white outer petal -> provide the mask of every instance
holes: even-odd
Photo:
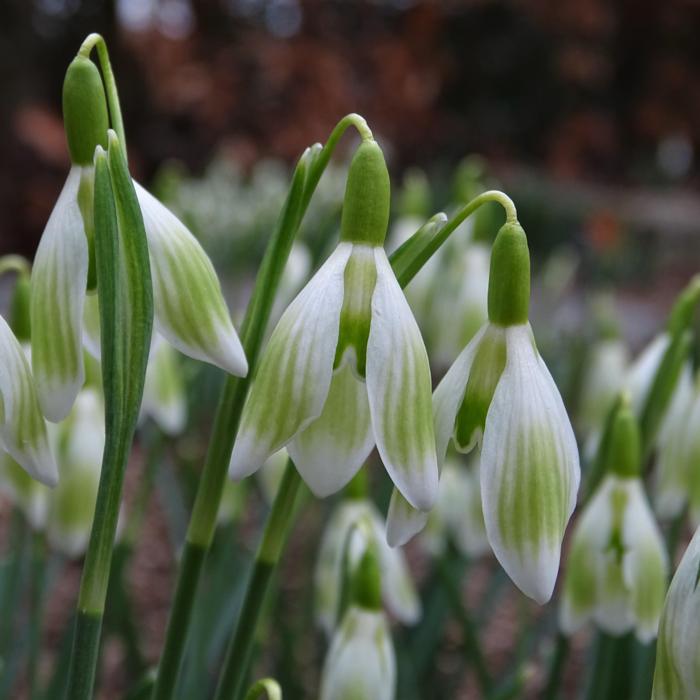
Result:
[[[481,457],[481,483],[484,515],[487,533],[496,557],[514,582],[525,594],[542,604],[551,598],[559,567],[561,540],[567,523],[574,509],[580,478],[578,450],[570,422],[558,390],[548,370],[535,348],[530,327],[528,323],[506,328],[507,357],[505,369],[498,383],[487,415]],[[514,481],[518,468],[526,470],[526,479],[532,479],[535,465],[529,462],[518,466],[518,439],[536,427],[543,428],[552,436],[560,485],[562,502],[557,504],[562,516],[555,541],[534,543],[523,538],[521,551],[508,545],[501,530],[498,514],[502,487],[516,488]],[[530,495],[513,492],[512,499],[521,499],[520,506],[527,509],[548,506],[548,502],[533,503]]]
[[[45,416],[53,422],[58,422],[67,415],[84,381],[84,372],[82,352],[82,320],[88,273],[88,244],[77,199],[82,169],[75,165],[71,170],[45,228],[35,256],[32,273],[31,314],[32,318],[33,368],[40,403]],[[67,376],[63,376],[57,364],[64,353],[68,354],[66,368]]]
[[[415,508],[404,498],[398,488],[393,488],[387,517],[386,530],[386,541],[392,547],[403,546],[424,529],[428,521],[429,513]]]
[[[352,244],[341,243],[286,310],[275,329],[265,349],[246,401],[229,468],[230,478],[241,479],[255,472],[270,455],[284,446],[320,415],[329,392],[338,337],[344,286],[344,270],[352,249]],[[290,396],[280,393],[287,390],[284,381],[286,372],[292,372]],[[296,364],[292,365],[292,349],[296,352]]]
[[[427,355],[419,329],[382,247],[374,249],[377,271],[376,285],[372,297],[372,316],[367,349],[366,378],[372,424],[379,453],[392,481],[414,507],[427,509],[432,506],[437,495],[438,473],[432,420],[430,370]]]

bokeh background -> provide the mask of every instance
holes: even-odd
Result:
[[[463,199],[465,158],[478,153],[483,185],[497,184],[514,198],[532,246],[540,299],[540,325],[548,335],[551,356],[570,339],[565,330],[577,329],[583,337],[601,297],[630,348],[637,349],[659,328],[674,296],[700,268],[700,43],[700,3],[689,1],[526,0],[510,1],[329,0],[2,0],[0,14],[0,254],[19,252],[31,258],[70,166],[61,118],[61,86],[65,70],[86,34],[96,30],[106,37],[120,92],[132,170],[184,218],[212,255],[236,315],[243,308],[256,265],[283,200],[290,166],[308,144],[324,140],[340,117],[353,110],[365,116],[385,150],[395,187],[394,214],[428,216]],[[156,661],[168,608],[176,557],[205,444],[219,380],[215,373],[186,366],[198,387],[190,403],[193,427],[177,446],[177,476],[162,474],[130,572],[137,622],[144,628],[137,658],[129,658],[120,635],[105,641],[102,698],[122,697],[139,670]],[[267,631],[273,646],[260,668],[274,669],[289,689],[289,697],[312,697],[324,643],[308,629],[308,571],[293,562],[313,560],[323,512],[311,509],[303,515],[279,593],[289,613]],[[495,669],[513,669],[514,659],[527,661],[529,697],[537,697],[551,619],[541,622],[529,639],[515,639],[518,622],[537,614],[513,592],[500,599],[495,592],[493,561],[474,566],[459,592],[472,606],[489,611],[484,630],[488,657]],[[440,596],[426,601],[440,628],[400,640],[400,652],[414,661],[415,677],[402,678],[400,697],[478,698],[464,652],[461,626],[448,614],[449,604]],[[226,608],[203,610],[200,637],[221,644],[233,617],[261,516],[255,508],[236,525],[237,549],[217,548],[209,593]],[[41,671],[47,678],[65,646],[65,627],[72,610],[80,565],[57,565],[55,590],[48,603],[46,649]],[[341,153],[304,230],[316,254],[337,224],[345,172]],[[138,444],[127,487],[129,497],[139,485],[148,444]],[[574,684],[587,660],[583,651],[572,656],[566,676]],[[424,558],[408,549],[416,575],[425,583]],[[11,552],[13,543],[5,512],[2,529],[4,552]],[[201,678],[192,673],[182,697],[194,698]],[[11,697],[24,697],[20,679]],[[228,580],[234,596],[219,591]],[[498,591],[511,585],[501,576]]]

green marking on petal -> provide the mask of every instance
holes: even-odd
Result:
[[[636,573],[637,581],[632,584],[632,605],[636,620],[647,626],[653,625],[659,617],[663,604],[666,592],[666,580],[667,576],[665,563],[661,551],[647,544],[637,554],[638,560]]]
[[[579,536],[574,538],[567,564],[564,586],[564,593],[575,615],[579,615],[593,609],[596,603],[597,581],[596,570],[592,563],[594,554],[590,544],[585,537]]]

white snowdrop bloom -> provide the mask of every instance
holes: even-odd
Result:
[[[422,509],[431,508],[437,494],[437,470],[431,408],[431,384],[428,360],[420,333],[382,246],[387,226],[389,202],[389,179],[381,150],[374,141],[365,141],[358,149],[350,167],[342,216],[341,243],[283,314],[263,353],[257,374],[247,398],[228,473],[236,480],[254,473],[270,455],[285,445],[302,477],[317,496],[325,497],[341,489],[357,472],[375,445],[393,482],[410,503]]]
[[[643,407],[662,359],[671,342],[670,335],[666,332],[662,332],[653,338],[632,363],[628,370],[624,386],[630,395],[633,409],[636,415],[639,416]]]
[[[518,588],[541,604],[550,599],[558,572],[562,538],[575,504],[580,479],[579,456],[574,434],[558,389],[537,350],[528,319],[530,287],[529,255],[525,233],[517,223],[506,223],[499,232],[492,249],[488,301],[489,319],[458,357],[434,392],[433,405],[438,462],[443,462],[450,439],[464,453],[481,442],[480,476],[483,512],[488,539],[497,558]],[[390,510],[387,534],[391,542],[400,543],[419,530],[427,517],[410,509],[395,491]]]
[[[662,611],[656,648],[656,661],[652,700],[700,700],[700,674],[698,670],[698,648],[700,648],[700,589],[698,585],[698,572],[700,568],[700,530],[698,530],[691,541],[671,582]]]
[[[43,233],[33,265],[31,304],[33,354],[32,363],[42,410],[49,420],[57,422],[67,415],[84,381],[83,353],[83,317],[87,290],[95,289],[93,193],[94,189],[93,155],[97,145],[107,146],[108,120],[104,91],[98,68],[87,58],[79,55],[69,66],[64,84],[64,121],[73,165]],[[232,324],[212,263],[192,233],[166,207],[135,182],[136,193],[142,210],[150,256],[157,330],[174,346],[191,357],[212,363],[235,375],[244,376],[247,372],[247,364],[242,347]]]
[[[414,624],[419,618],[421,611],[420,601],[414,586],[402,551],[388,546],[384,537],[384,523],[375,506],[367,499],[348,499],[340,503],[327,523],[321,543],[314,577],[316,612],[320,625],[329,636],[336,630],[344,565],[349,539],[354,528],[366,526],[376,546],[380,569],[382,600],[385,606],[397,619],[406,624]]]
[[[574,532],[566,568],[560,616],[560,627],[565,634],[572,634],[591,618],[605,633],[621,635],[633,629],[640,641],[647,643],[656,636],[667,583],[669,565],[664,543],[645,494],[643,484],[639,476],[640,462],[639,430],[629,406],[624,405],[615,418],[608,457],[607,473],[583,512]]]

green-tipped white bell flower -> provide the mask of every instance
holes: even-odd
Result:
[[[700,696],[700,675],[698,671],[698,650],[700,646],[700,588],[698,584],[698,572],[700,568],[700,529],[692,539],[671,582],[662,611],[656,648],[656,662],[652,695],[652,700],[698,700]]]
[[[378,563],[373,559],[372,549],[367,550],[358,568],[358,573],[352,583],[351,603],[334,635],[323,667],[319,700],[393,700],[396,692],[396,659],[388,623],[380,603]]]
[[[332,514],[326,526],[321,542],[314,579],[317,620],[329,637],[337,627],[345,556],[353,529],[359,527],[366,527],[375,546],[381,573],[381,595],[384,605],[395,618],[405,624],[414,624],[420,618],[421,606],[402,551],[388,546],[384,536],[385,525],[375,506],[369,500],[352,498],[342,501]]]
[[[6,452],[36,480],[48,486],[55,486],[58,480],[58,470],[49,442],[46,424],[40,408],[35,383],[25,352],[5,320],[0,316],[0,448]]]
[[[93,198],[94,184],[93,156],[97,144],[106,148],[109,123],[104,90],[98,69],[90,59],[79,55],[68,68],[63,89],[64,122],[72,164],[67,180],[48,221],[36,254],[32,275],[31,313],[33,328],[32,364],[42,409],[47,419],[57,422],[67,415],[84,381],[83,354],[83,319],[86,294],[95,291]],[[173,345],[191,357],[212,363],[233,374],[243,376],[247,373],[247,364],[243,350],[230,318],[213,265],[195,237],[167,208],[136,183],[137,196],[142,209],[150,254],[157,330]]]
[[[467,466],[453,456],[446,459],[441,472],[438,498],[435,506],[429,515],[427,524],[422,534],[421,540],[434,557],[442,555],[450,540],[466,558],[476,558],[490,551],[490,546],[485,527],[481,497],[479,464],[477,454]]]
[[[430,509],[437,494],[437,471],[431,409],[431,383],[428,359],[419,330],[383,248],[389,212],[389,179],[381,148],[373,141],[365,141],[358,149],[350,166],[342,215],[341,243],[283,314],[261,358],[259,370],[246,401],[230,464],[230,475],[237,480],[254,473],[268,456],[285,445],[306,483],[317,496],[323,497],[342,489],[360,468],[375,445],[390,476],[405,498],[416,507]]]
[[[527,595],[542,604],[551,597],[558,571],[562,538],[575,504],[580,479],[579,456],[574,434],[559,391],[537,349],[528,318],[530,287],[530,261],[525,233],[517,222],[505,224],[498,233],[492,249],[488,301],[489,320],[461,353],[436,389],[433,401],[438,461],[443,462],[451,438],[459,451],[467,452],[481,442],[480,474],[483,511],[488,539],[497,558],[516,585]],[[418,517],[404,519],[400,526],[409,534]]]
[[[639,472],[641,460],[639,430],[629,405],[623,405],[614,420],[608,454],[608,472],[583,512],[574,532],[566,567],[559,626],[566,635],[572,634],[589,620],[594,620],[599,628],[612,635],[622,635],[633,629],[640,641],[647,643],[656,636],[667,583],[669,565],[664,543],[645,494]]]

